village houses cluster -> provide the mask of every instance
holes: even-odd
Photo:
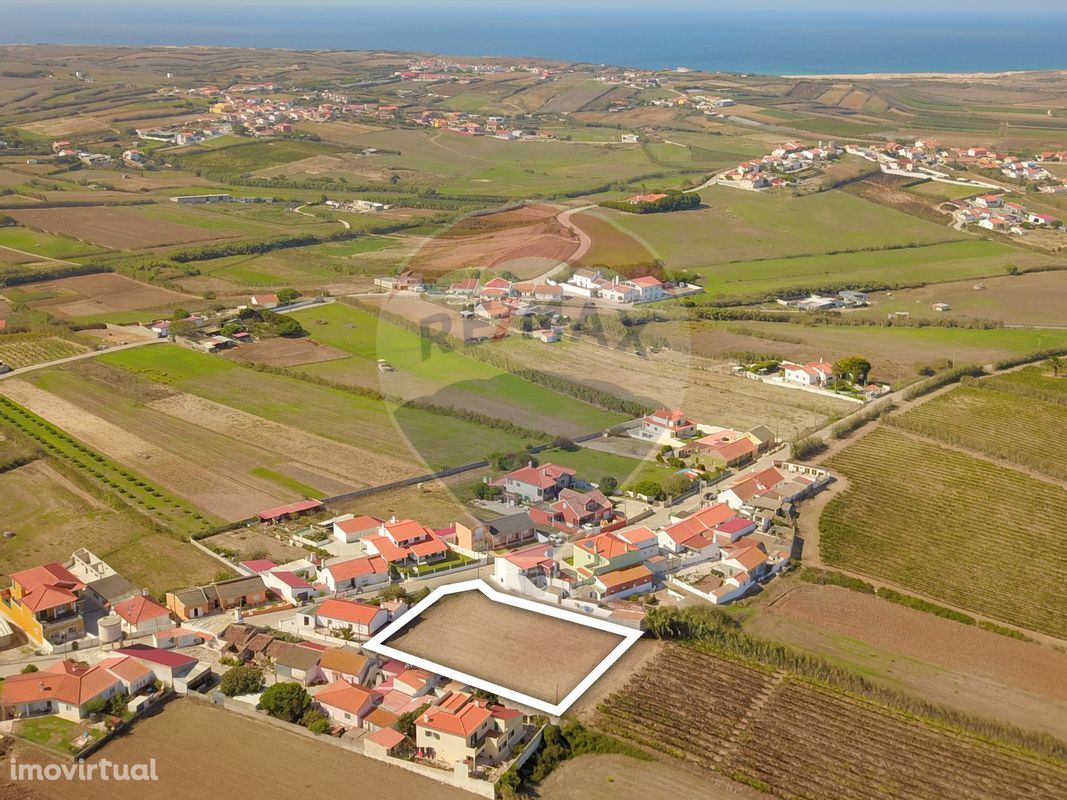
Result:
[[[50,563],[11,574],[11,585],[0,593],[0,640],[9,646],[20,637],[40,654],[64,657],[45,669],[7,678],[0,690],[0,715],[9,720],[54,715],[78,724],[77,749],[100,741],[172,692],[182,694],[211,689],[215,674],[242,665],[256,667],[264,686],[217,701],[253,714],[264,690],[279,682],[303,686],[325,731],[370,757],[430,767],[433,776],[466,781],[492,781],[536,744],[537,708],[499,700],[458,679],[380,653],[372,639],[410,616],[414,602],[408,589],[427,576],[464,578],[486,568],[489,582],[507,595],[537,600],[540,606],[590,615],[640,631],[644,606],[633,597],[662,591],[662,602],[728,603],[749,594],[789,565],[793,556],[793,506],[829,481],[826,471],[774,459],[776,436],[762,425],[746,432],[695,422],[679,409],[659,409],[612,432],[647,444],[688,479],[719,475],[716,491],[704,495],[700,479],[652,525],[626,518],[619,495],[583,478],[571,467],[533,461],[485,481],[494,518],[463,517],[440,529],[415,520],[353,513],[334,514],[320,500],[308,499],[261,511],[248,527],[305,548],[306,556],[282,564],[263,556],[229,561],[234,576],[166,592],[162,601],[137,588],[89,550],[76,550],[65,563]],[[640,484],[627,494],[641,499]]]
[[[794,141],[781,144],[762,158],[742,162],[733,170],[725,174],[719,181],[720,185],[754,191],[772,188],[781,188],[791,182],[789,177],[818,166],[840,156],[842,150],[833,142],[826,143],[820,142],[815,146],[807,146],[799,142]]]

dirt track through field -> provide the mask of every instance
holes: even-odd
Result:
[[[411,464],[380,454],[358,448],[257,416],[196,395],[182,393],[147,403],[147,407],[209,430],[275,451],[313,471],[337,479],[354,488],[380,484],[414,475],[416,471]]]
[[[203,509],[227,520],[241,520],[276,504],[281,499],[290,499],[290,494],[271,495],[244,485],[232,478],[201,466],[193,461],[173,454],[61,398],[20,379],[3,382],[3,393],[85,443],[148,477]]]

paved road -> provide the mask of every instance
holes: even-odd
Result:
[[[64,358],[19,368],[4,374],[0,375],[0,380],[19,376],[29,372],[68,363],[96,357],[109,353],[152,345],[166,343],[166,339],[153,338],[140,341],[106,348],[98,350],[93,350]]]

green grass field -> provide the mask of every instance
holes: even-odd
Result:
[[[592,482],[599,482],[603,476],[612,476],[622,486],[648,479],[661,481],[675,472],[674,468],[652,461],[646,461],[582,447],[573,451],[560,450],[556,449],[539,454],[540,463],[554,463],[575,469],[580,477]]]
[[[529,443],[513,434],[415,408],[397,408],[376,399],[290,377],[260,372],[217,357],[201,354],[181,347],[164,345],[106,354],[100,360],[144,377],[301,430],[365,449],[384,453],[402,460],[412,460],[413,470],[423,462],[436,469],[475,461],[495,450],[519,450]]]
[[[631,234],[646,246],[653,257],[662,260],[675,274],[686,268],[690,274],[712,275],[714,265],[787,256],[815,255],[848,250],[930,244],[965,238],[962,234],[834,190],[796,198],[780,193],[756,193],[714,186],[700,194],[707,207],[699,210],[661,214],[636,215],[600,209],[576,217],[579,226],[587,216],[599,216]],[[601,250],[595,237],[593,246],[584,262],[611,266],[620,256]]]
[[[827,466],[848,478],[851,487],[827,505],[820,520],[820,555],[826,564],[890,580],[929,597],[1033,630],[1060,636],[1067,634],[1067,609],[1062,602],[1062,588],[1067,578],[1067,553],[1061,546],[1067,534],[1067,492],[1058,487],[992,463],[917,440],[891,429],[879,428],[832,457]],[[1008,564],[1029,565],[1015,570]]]
[[[1004,244],[982,240],[967,240],[896,249],[725,263],[689,270],[701,275],[707,296],[702,299],[720,302],[723,296],[740,298],[762,296],[784,289],[815,289],[848,285],[872,287],[911,286],[1003,274],[1008,264],[1025,264],[1031,255]]]
[[[1067,375],[1056,376],[1040,367],[1028,367],[1023,369],[983,379],[980,384],[983,388],[992,388],[1026,398],[1034,398],[1047,402],[1067,405]]]
[[[201,152],[186,152],[176,158],[181,165],[194,170],[230,175],[240,175],[318,155],[340,152],[342,148],[332,145],[308,141],[283,140],[252,142],[241,140],[237,144],[206,149]]]
[[[105,252],[103,248],[76,239],[58,236],[21,227],[0,227],[0,247],[6,247],[34,254],[43,258],[60,259],[68,259]]]
[[[540,424],[530,424],[529,415],[536,415],[538,419],[551,418],[572,424],[585,433],[600,430],[622,421],[622,416],[556,393],[483,362],[454,351],[446,352],[435,346],[429,346],[415,333],[381,320],[366,312],[340,303],[293,312],[293,316],[301,321],[317,340],[347,352],[366,370],[374,365],[377,359],[385,359],[401,373],[427,382],[440,390],[447,389],[454,393],[474,396],[468,403],[495,416],[509,419],[521,425],[538,428]],[[326,377],[339,376],[353,368],[346,360],[336,360],[302,368],[311,373]]]

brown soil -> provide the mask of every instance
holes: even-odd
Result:
[[[1022,727],[1043,729],[1067,740],[1067,654],[1050,647],[1018,640],[891,603],[880,598],[833,586],[797,584],[765,607],[772,620],[754,619],[753,631],[779,637],[829,655],[859,658],[889,681],[913,689],[934,702],[957,706],[976,714],[1004,719]],[[840,636],[854,641],[859,647],[847,645]]]
[[[552,703],[558,703],[622,641],[614,634],[492,601],[476,590],[443,597],[388,641],[389,645],[411,654]]]
[[[412,465],[384,455],[357,448],[276,422],[191,394],[182,393],[168,398],[148,403],[149,407],[200,427],[272,450],[304,465],[311,470],[332,476],[354,487],[378,484],[413,475]],[[353,469],[354,464],[361,467],[357,470]]]
[[[228,798],[232,800],[259,800],[263,798],[346,797],[432,798],[436,800],[469,800],[471,794],[331,745],[325,741],[316,741],[225,710],[195,704],[190,700],[178,700],[167,705],[158,715],[139,722],[129,734],[112,741],[87,760],[90,764],[104,758],[119,764],[138,764],[155,757],[159,779],[147,791],[144,783],[131,782],[85,783],[62,781],[33,787],[43,796],[57,800],[78,800],[105,796],[114,800],[141,800],[149,795],[157,800],[184,800],[191,797]],[[47,763],[51,758],[37,750],[22,746],[16,750],[20,761]],[[11,796],[28,797],[29,793]]]
[[[432,274],[440,274],[467,267],[476,267],[510,271],[520,278],[534,277],[567,260],[578,248],[578,239],[555,219],[560,210],[550,206],[536,205],[497,214],[468,218],[441,235],[427,240],[409,262],[410,267]]]
[[[280,337],[276,337],[248,344],[225,352],[225,357],[238,362],[259,364],[276,367],[284,367],[347,358],[349,354],[339,349],[324,345],[309,338],[292,339]]]
[[[174,244],[214,240],[231,235],[183,224],[167,222],[138,213],[135,209],[113,206],[82,207],[21,210],[13,210],[7,213],[24,225],[94,243],[111,249],[130,250]]]
[[[21,288],[28,292],[56,292],[57,296],[28,304],[33,307],[45,309],[52,314],[63,317],[73,317],[107,313],[175,306],[189,299],[188,295],[159,287],[147,285],[118,274],[108,273],[73,277],[25,285]]]
[[[694,774],[679,766],[660,762],[647,762],[620,755],[607,754],[603,755],[585,755],[565,763],[551,774],[538,788],[538,796],[543,800],[760,800],[768,796],[751,788],[708,773]]]
[[[20,379],[5,381],[4,393],[87,444],[153,479],[211,513],[228,520],[243,519],[276,504],[280,498],[288,499],[290,495],[272,495],[249,487],[187,459],[169,452],[61,398]]]

